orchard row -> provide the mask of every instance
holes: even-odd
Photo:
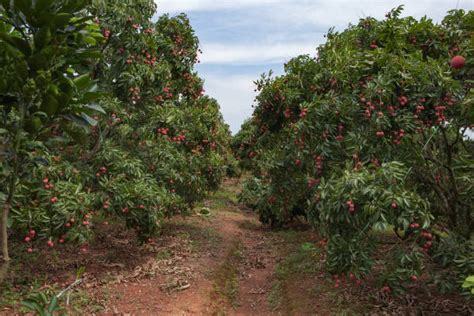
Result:
[[[164,219],[179,213],[186,213],[209,192],[216,189],[235,161],[226,145],[230,139],[230,133],[221,116],[217,102],[204,94],[203,83],[192,67],[198,60],[198,40],[185,15],[159,17],[156,21],[151,20],[157,8],[153,0],[123,1],[113,0],[73,1],[52,0],[48,1],[0,1],[0,63],[2,75],[0,79],[0,176],[3,217],[3,258],[8,260],[7,237],[23,240],[25,251],[36,252],[36,245],[57,246],[64,243],[76,243],[80,252],[86,253],[96,223],[114,221],[135,229],[140,239],[147,242],[156,236]]]
[[[439,25],[427,18],[400,17],[403,8],[396,8],[383,21],[367,18],[339,33],[332,31],[327,34],[327,42],[318,48],[316,58],[301,55],[285,64],[285,74],[277,77],[266,75],[256,82],[258,94],[252,118],[245,123],[232,143],[241,165],[252,173],[240,198],[258,212],[262,221],[277,226],[283,226],[299,215],[305,217],[326,240],[328,270],[335,275],[350,275],[353,280],[371,280],[385,293],[401,293],[415,280],[422,278],[436,284],[444,291],[462,291],[461,283],[470,275],[474,274],[473,216],[474,194],[474,146],[471,129],[474,124],[474,48],[473,44],[474,11],[452,10]],[[385,250],[387,234],[393,246]]]

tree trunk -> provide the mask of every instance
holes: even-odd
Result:
[[[0,224],[0,239],[3,261],[7,262],[11,260],[10,259],[8,248],[8,216],[13,202],[16,189],[16,183],[18,179],[20,161],[19,152],[20,154],[21,139],[23,131],[24,126],[23,126],[25,117],[26,107],[23,103],[20,102],[19,107],[20,118],[18,124],[16,132],[14,139],[13,158],[13,173],[11,174],[9,186],[8,191],[8,196],[4,204]]]
[[[8,233],[7,228],[8,216],[10,208],[10,204],[7,202],[5,202],[1,218],[0,225],[1,234],[0,235],[1,246],[3,261],[9,261],[10,259],[8,249]]]
[[[16,156],[14,162],[14,171],[10,181],[8,196],[4,204],[1,218],[0,223],[0,237],[1,247],[3,259],[4,262],[10,261],[10,258],[8,248],[8,217],[13,201],[16,188],[16,182],[18,178],[19,164],[18,160],[18,156]]]

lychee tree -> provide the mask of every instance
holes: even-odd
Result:
[[[10,259],[7,247],[9,214],[11,209],[17,208],[16,190],[18,186],[23,186],[30,182],[32,176],[31,165],[45,164],[49,162],[35,155],[46,143],[53,142],[57,138],[59,129],[66,132],[77,128],[78,124],[82,126],[89,126],[95,123],[89,116],[103,110],[91,102],[98,97],[95,86],[88,73],[91,62],[99,58],[100,54],[96,46],[103,39],[98,27],[85,10],[88,1],[61,1],[0,1],[0,64],[2,75],[0,79],[0,172],[0,199],[2,206],[1,231],[2,254],[5,261]]]
[[[103,39],[98,46],[103,59],[96,59],[87,66],[97,84],[96,89],[104,92],[92,107],[105,110],[86,119],[96,125],[90,130],[74,128],[54,130],[57,137],[34,151],[34,159],[45,163],[29,166],[34,176],[21,186],[11,215],[12,229],[18,239],[24,240],[26,251],[35,251],[34,244],[43,240],[50,248],[65,242],[77,242],[81,252],[86,252],[96,224],[100,221],[124,222],[126,226],[135,229],[142,241],[150,240],[160,232],[161,223],[165,218],[178,213],[186,213],[209,192],[216,189],[232,159],[226,146],[230,136],[228,126],[224,124],[217,102],[203,93],[202,81],[193,69],[198,53],[198,41],[185,14],[174,17],[164,16],[152,21],[157,6],[152,0],[128,1],[99,0],[90,2],[81,14],[90,15],[99,26],[96,30]]]
[[[164,14],[153,23],[152,18],[156,8],[153,1],[142,1],[131,3],[119,1],[96,1],[92,7],[108,40],[104,49],[108,61],[98,65],[96,75],[104,86],[115,92],[114,99],[104,99],[104,106],[111,114],[97,132],[96,155],[88,155],[99,166],[108,166],[108,177],[125,176],[139,184],[139,177],[151,177],[157,184],[155,211],[132,211],[132,205],[124,205],[125,199],[113,200],[118,196],[113,188],[104,188],[113,208],[138,230],[143,237],[150,238],[158,229],[161,218],[180,212],[186,212],[210,191],[216,189],[225,172],[230,155],[226,147],[226,142],[230,135],[221,115],[216,101],[204,95],[203,82],[192,68],[197,61],[199,43],[185,15],[170,17]],[[131,175],[128,165],[132,161],[140,165],[139,171]],[[141,205],[139,193],[135,199],[127,198],[128,204]],[[145,216],[142,221],[133,217],[138,214]],[[126,159],[117,160],[115,152]],[[152,220],[146,217],[152,214]]]
[[[237,152],[253,169],[259,185],[248,185],[248,189],[258,189],[260,200],[252,202],[263,221],[280,226],[299,214],[307,217],[328,240],[328,269],[334,273],[349,272],[361,279],[372,270],[371,250],[377,247],[372,236],[374,231],[391,229],[408,251],[397,254],[399,265],[388,269],[380,281],[382,286],[399,291],[404,282],[419,274],[424,252],[437,261],[436,253],[448,235],[461,237],[467,246],[473,230],[472,213],[473,194],[472,177],[473,145],[467,134],[472,124],[472,40],[474,13],[457,10],[451,11],[439,25],[428,19],[401,18],[401,7],[389,12],[385,20],[364,19],[340,33],[329,31],[326,43],[318,48],[316,58],[302,55],[285,64],[285,74],[277,77],[265,75],[256,83],[259,93],[253,117],[241,133],[246,135]],[[451,258],[460,262],[455,278],[458,283],[472,271],[472,255],[468,254],[471,244]],[[255,196],[244,191],[243,196]],[[443,265],[447,260],[437,260]]]

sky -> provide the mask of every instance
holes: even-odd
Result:
[[[333,27],[338,31],[344,30],[350,23],[355,24],[361,19],[369,16],[382,19],[387,12],[400,5],[405,4],[404,17],[409,15],[419,18],[426,15],[438,23],[449,10],[457,8],[474,11],[474,0],[359,0],[200,0],[155,0],[158,6],[157,15],[166,13],[173,15],[186,12],[199,39],[203,53],[200,57],[201,63],[196,66],[196,70],[205,81],[204,87],[208,95],[215,98],[219,102],[224,119],[234,133],[238,132],[243,121],[251,116],[253,100],[255,95],[253,82],[263,73],[273,70],[274,74],[279,75],[283,73],[283,64],[292,58],[302,54],[315,55],[317,47],[325,42],[324,34]]]

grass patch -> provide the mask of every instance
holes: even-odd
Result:
[[[214,278],[213,291],[211,294],[211,298],[213,301],[217,300],[220,306],[224,306],[229,305],[233,307],[236,307],[238,303],[239,281],[239,263],[242,259],[242,245],[240,239],[239,241],[235,241],[227,254],[224,261],[214,273],[212,277]]]
[[[211,209],[218,210],[227,210],[238,204],[238,200],[237,196],[235,192],[223,189],[220,189],[208,197],[209,206]]]
[[[261,228],[261,224],[253,221],[246,220],[244,221],[243,221],[238,224],[239,228],[252,231],[255,231]]]
[[[201,251],[218,248],[222,238],[216,231],[209,227],[200,227],[190,233],[191,245],[194,251]]]
[[[22,289],[22,291],[12,290],[7,287],[2,288],[2,296],[0,302],[0,313],[2,310],[13,313],[13,312],[23,314],[31,313],[32,312],[22,305],[22,301],[28,299],[32,294],[43,292],[49,300],[59,293],[62,289],[55,287],[39,290],[43,287],[38,284],[34,284],[31,289]],[[65,294],[58,299],[58,304],[62,311],[66,311],[69,313],[73,313],[78,315],[87,311],[88,314],[100,312],[104,310],[104,304],[99,302],[96,297],[84,290],[71,290],[70,292]],[[104,293],[102,302],[108,299],[108,295]],[[69,298],[69,305],[66,305],[68,296]]]
[[[169,249],[164,249],[162,250],[161,250],[157,253],[156,258],[158,260],[162,260],[171,258],[173,254]]]
[[[223,200],[230,201],[233,203],[237,203],[238,201],[236,194],[232,191],[222,190],[218,190],[210,197],[213,199],[219,199]]]
[[[278,245],[279,253],[283,260],[277,264],[275,268],[272,288],[268,296],[268,300],[271,307],[285,315],[364,315],[373,311],[374,306],[366,303],[356,296],[349,295],[346,288],[334,289],[334,283],[330,276],[326,274],[324,264],[320,257],[324,255],[316,244],[315,237],[306,231],[291,229],[274,232],[275,236],[281,240],[281,244]]]
[[[291,250],[286,254],[285,259],[276,266],[274,275],[275,280],[268,298],[270,305],[273,309],[283,308],[286,313],[291,313],[294,309],[297,302],[290,292],[290,282],[296,280],[299,275],[307,278],[321,270],[318,263],[319,250],[315,248],[312,243],[305,242],[303,243],[299,242],[297,247]],[[292,231],[286,231],[283,234],[290,243],[295,242],[299,235]]]
[[[198,224],[186,222],[187,223],[174,223],[168,222],[164,228],[164,234],[170,235],[174,235],[182,239],[190,240],[193,250],[198,251],[202,251],[218,247],[220,242],[221,242],[222,238],[213,228],[199,225],[199,222]]]
[[[78,290],[80,291],[71,292],[70,297],[70,308],[74,313],[74,314],[78,315],[86,311],[89,313],[93,314],[101,312],[104,310],[105,301],[108,300],[109,296],[108,291],[103,291],[103,296],[102,302],[98,301],[96,297],[84,290]],[[63,301],[64,304],[64,298]]]

